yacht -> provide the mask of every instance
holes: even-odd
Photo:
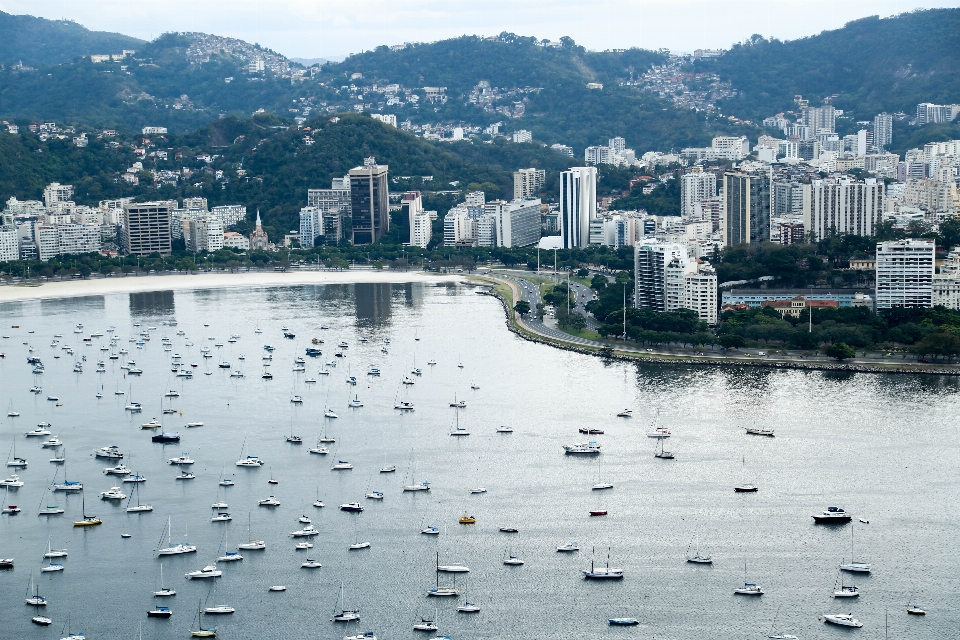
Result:
[[[464,573],[469,572],[469,567],[462,565],[438,565],[436,570],[440,572],[453,573]]]
[[[329,449],[320,445],[319,441],[316,446],[309,449],[308,451],[312,454],[325,455],[329,454]]]
[[[298,518],[298,522],[302,524],[311,524],[311,519],[307,516],[304,514]]]
[[[383,500],[384,496],[383,492],[377,491],[370,491],[364,496],[368,499]]]
[[[515,527],[505,526],[499,528],[499,531],[505,533],[518,533],[518,529]]]
[[[578,543],[574,541],[575,542],[570,542],[564,545],[557,547],[557,552],[572,552],[579,551]]]
[[[21,509],[16,505],[10,504],[0,509],[0,513],[11,515],[15,515],[20,513]]]
[[[333,410],[329,408],[325,410],[324,415],[325,418],[338,418],[338,416]]]
[[[203,569],[190,572],[184,575],[188,579],[204,579],[222,577],[222,571],[218,570],[215,564],[204,566]]]
[[[195,421],[193,422],[188,422],[185,426],[188,428],[202,427],[204,423],[201,421]]]
[[[168,464],[175,465],[192,465],[196,462],[185,453],[180,456],[173,458],[167,460]]]
[[[17,488],[23,487],[24,483],[15,472],[7,478],[0,482],[0,487]]]
[[[349,470],[353,469],[353,465],[347,461],[339,460],[331,467],[331,470]]]
[[[274,496],[272,495],[267,498],[258,500],[258,505],[260,506],[273,507],[280,506],[280,501]]]
[[[169,390],[165,395],[165,397],[171,398],[180,396],[180,393],[176,390]]]
[[[608,621],[609,625],[614,626],[635,626],[639,625],[639,620],[635,618],[610,618]]]
[[[181,438],[178,432],[165,432],[151,436],[151,442],[166,443],[175,443],[179,442]]]
[[[584,579],[599,580],[618,580],[624,578],[624,571],[620,568],[614,568],[609,566],[609,555],[606,567],[597,567],[592,560],[590,570],[581,570]]]
[[[814,515],[812,516],[816,524],[844,524],[851,521],[852,517],[849,513],[845,512],[842,508],[834,506],[830,506],[827,510],[818,515]]]
[[[379,473],[391,473],[396,472],[396,466],[394,465],[383,466],[379,471]]]
[[[207,607],[203,610],[205,614],[231,614],[235,612],[235,609],[232,607],[224,605],[216,605],[218,606]]]
[[[857,573],[870,573],[871,569],[871,565],[868,563],[852,561],[850,562],[841,564],[838,568],[842,571]]]
[[[130,402],[124,406],[126,411],[129,411],[134,413],[138,413],[142,411],[142,407],[141,403],[135,402]]]
[[[296,404],[302,404],[303,402],[303,397],[298,395],[295,395],[291,398],[290,402]]]
[[[525,562],[516,556],[511,554],[507,559],[503,561],[503,564],[509,566],[522,566]]]
[[[450,403],[449,402],[449,406],[455,408],[466,408],[466,402],[462,400],[456,400]]]
[[[354,502],[355,503],[348,503],[342,504],[338,507],[341,511],[350,512],[362,512],[364,509],[364,507],[358,503]]]
[[[747,484],[743,485],[739,485],[734,487],[735,493],[753,493],[758,492],[758,487],[754,485]]]
[[[127,498],[126,494],[122,493],[119,487],[113,487],[99,494],[102,500],[122,500]]]
[[[348,546],[348,550],[359,550],[369,548],[371,546],[369,542],[356,542]]]
[[[626,408],[618,413],[617,412],[617,417],[629,418],[632,417],[633,412],[630,408]]]
[[[430,484],[428,481],[424,481],[418,484],[406,485],[402,487],[403,492],[430,491]]]
[[[456,611],[463,613],[477,613],[480,611],[480,607],[477,605],[468,601],[465,601],[464,605],[458,606]]]
[[[125,456],[119,450],[118,445],[110,445],[112,446],[103,447],[94,451],[94,453],[96,458],[115,459],[121,459]]]
[[[161,546],[165,539],[168,546],[164,547],[159,547],[155,550],[158,555],[179,555],[189,553],[193,553],[197,551],[197,546],[186,543],[179,543],[175,545],[171,544],[171,528],[170,519],[168,516],[168,523],[160,542]]]
[[[425,631],[430,632],[438,630],[438,627],[434,620],[429,619],[421,617],[420,622],[413,624],[413,630],[418,631]]]
[[[573,445],[564,445],[563,447],[566,455],[600,455],[601,445],[595,441],[590,441],[583,443],[577,443]]]
[[[353,386],[357,386],[357,378],[354,376],[349,376],[345,379],[347,383]]]
[[[249,467],[259,467],[263,466],[264,462],[257,456],[253,455],[249,455],[245,458],[241,459],[236,462],[236,466]]]
[[[172,612],[169,607],[165,606],[156,606],[155,608],[148,610],[147,615],[149,617],[168,618],[172,616]]]
[[[670,432],[668,428],[662,426],[658,426],[651,431],[647,433],[647,438],[665,439],[670,437]]]
[[[746,428],[746,434],[770,437],[774,437],[774,430],[770,429],[750,428]]]
[[[513,428],[508,426],[501,426],[496,429],[497,434],[498,433],[513,433]]]
[[[859,588],[854,585],[841,585],[841,587],[833,592],[831,597],[838,598],[857,597],[860,595]]]
[[[243,560],[243,556],[237,551],[226,551],[224,555],[217,558],[217,562],[230,562],[239,561]]]
[[[824,614],[822,619],[827,623],[843,626],[859,628],[864,625],[851,614]]]
[[[51,434],[50,428],[41,425],[30,431],[24,432],[24,437],[30,437],[47,436]]]
[[[701,556],[698,550],[695,555],[691,556],[687,556],[686,561],[693,564],[712,564],[712,559],[710,555],[705,556]]]
[[[175,476],[175,480],[191,480],[196,478],[195,474],[181,468],[181,472],[179,475]]]
[[[291,532],[289,536],[294,538],[303,537],[310,537],[315,536],[320,534],[320,531],[312,525],[308,525],[302,529]]]
[[[44,516],[55,515],[59,515],[64,513],[64,509],[57,505],[48,505],[39,511],[38,515]]]
[[[62,564],[50,562],[48,565],[44,566],[40,569],[40,572],[60,572],[64,571],[64,565]]]
[[[122,481],[124,483],[138,483],[145,482],[146,478],[141,475],[131,473],[131,474],[123,478]]]
[[[312,569],[321,568],[322,566],[320,562],[312,559],[308,559],[301,564],[301,568],[305,568]]]
[[[299,542],[294,545],[295,550],[307,550],[313,548],[314,546],[311,542]]]
[[[219,512],[209,521],[214,522],[227,522],[232,520],[232,516],[226,512]]]
[[[106,475],[115,475],[126,476],[131,474],[131,470],[128,468],[121,462],[120,464],[114,467],[108,467],[103,469],[103,473]]]
[[[380,376],[381,372],[379,368],[370,368],[367,373],[368,375],[375,376]]]
[[[422,529],[420,533],[428,535],[439,535],[440,529],[433,525],[429,525]]]
[[[396,403],[394,408],[403,411],[414,411],[414,406],[412,402],[406,401],[401,400]]]

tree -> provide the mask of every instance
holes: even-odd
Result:
[[[519,300],[514,306],[514,311],[523,316],[530,312],[531,307],[528,301],[524,300]]]
[[[608,282],[607,278],[601,274],[597,274],[592,277],[591,283],[591,288],[597,291],[599,291],[603,289],[607,286]]]
[[[919,356],[933,356],[935,360],[941,357],[946,357],[950,362],[960,354],[960,337],[953,333],[944,331],[939,331],[934,333],[930,333],[913,345],[912,351]]]
[[[856,353],[855,349],[843,342],[838,342],[831,345],[826,349],[826,355],[841,361],[855,357]]]
[[[589,276],[589,270],[585,268],[581,268],[576,271],[576,276],[578,277],[585,278]]]
[[[745,340],[742,336],[735,334],[722,334],[718,340],[720,345],[725,349],[731,349],[742,348],[745,344]]]

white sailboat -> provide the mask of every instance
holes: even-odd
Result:
[[[248,542],[239,544],[237,549],[244,550],[265,550],[265,541],[261,540],[256,540],[252,539],[250,520],[251,515],[248,511]]]
[[[165,528],[160,541],[158,547],[155,551],[158,555],[178,555],[197,551],[197,547],[188,543],[184,543],[172,544],[171,516],[168,516],[168,522]],[[163,546],[165,539],[167,546]],[[185,530],[185,538],[186,536],[186,528]]]
[[[871,569],[871,565],[869,563],[861,562],[854,560],[854,525],[851,524],[851,559],[849,563],[842,562],[839,568],[842,571],[857,573],[870,573]]]
[[[601,478],[600,467],[600,458],[598,458],[598,478],[597,482],[592,486],[592,490],[605,490],[613,488],[613,484],[608,482],[603,482]]]
[[[342,582],[341,584],[338,601],[331,621],[338,622],[351,622],[360,620],[360,609],[348,610],[344,608],[344,587]]]
[[[168,597],[176,595],[176,590],[164,587],[163,580],[163,565],[161,562],[160,567],[160,586],[159,590],[153,592],[153,596],[158,597]]]

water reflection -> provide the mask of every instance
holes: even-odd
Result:
[[[175,315],[174,293],[171,289],[166,291],[129,293],[129,304],[131,316],[153,316],[164,317]]]
[[[391,283],[359,283],[354,286],[356,301],[356,315],[358,322],[358,326],[370,328],[378,328],[389,324],[391,313]]]
[[[103,296],[85,296],[81,297],[56,299],[41,299],[40,304],[41,314],[45,316],[102,311],[105,307],[105,300]]]

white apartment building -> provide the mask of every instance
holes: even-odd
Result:
[[[8,226],[0,227],[0,262],[5,262],[14,261],[19,259],[19,242],[18,233],[16,227]]]
[[[59,246],[58,251],[60,255],[99,252],[102,246],[101,239],[100,226],[96,224],[75,224],[71,223],[57,225],[58,241]]]
[[[477,245],[492,247],[499,246],[500,241],[498,233],[498,220],[499,216],[494,213],[480,215],[476,220],[477,232]]]
[[[410,245],[417,246],[425,249],[428,245],[432,237],[432,221],[428,212],[421,210],[413,215],[411,221],[411,232]]]
[[[332,185],[330,189],[308,189],[307,207],[317,207],[321,212],[323,223],[325,241],[330,244],[338,244],[342,238],[342,226],[343,218],[352,214],[351,186],[349,175],[342,178],[336,178],[332,180]]]
[[[640,308],[647,308],[660,312],[666,311],[666,290],[665,292],[667,266],[675,259],[687,260],[687,253],[685,247],[678,243],[662,243],[652,239],[647,239],[643,242],[635,245],[635,307]]]
[[[210,215],[218,219],[225,228],[233,225],[245,219],[247,214],[246,206],[242,205],[223,205],[210,208]],[[185,208],[187,200],[185,198]]]
[[[496,225],[497,245],[507,248],[529,246],[537,243],[540,238],[540,209],[541,201],[537,198],[533,198],[506,202],[498,201],[485,204],[485,213],[495,217]]]
[[[300,209],[299,234],[301,247],[307,248],[311,248],[315,246],[316,238],[323,235],[323,219],[321,211],[318,207],[307,206]]]
[[[733,160],[740,160],[746,157],[750,153],[749,142],[746,136],[734,137],[720,136],[712,139],[711,147],[718,158]]]
[[[715,174],[708,172],[703,172],[699,166],[681,176],[681,215],[687,216],[695,214],[694,204],[717,197],[717,183]]]
[[[878,243],[876,254],[876,310],[898,307],[927,308],[933,306],[933,281],[935,266],[935,243],[931,240],[906,239]]]
[[[647,239],[635,246],[635,307],[647,308],[660,312],[675,311],[679,309],[689,309],[695,312],[701,320],[711,325],[717,324],[717,278],[715,270],[707,263],[689,257],[684,244]]]
[[[188,219],[183,221],[183,231],[186,250],[193,252],[207,251],[212,252],[224,248],[224,233],[222,224],[218,220],[210,218]]]
[[[59,234],[56,226],[42,225],[37,224],[34,228],[34,237],[37,249],[37,255],[38,259],[45,262],[60,254],[59,245]]]
[[[802,185],[802,213],[805,232],[811,234],[818,240],[833,234],[845,235],[872,236],[877,225],[881,224],[884,207],[884,185],[871,177],[862,182],[848,178],[828,178]]]
[[[712,327],[718,323],[718,281],[716,272],[712,266],[702,261],[695,272],[686,274],[684,280],[684,301],[682,307],[695,311],[700,319]]]
[[[150,126],[146,126],[142,128],[142,135],[165,135],[168,131],[166,127]]]
[[[605,146],[590,146],[585,149],[585,163],[592,165],[609,164],[613,164],[614,153],[612,148]]]
[[[532,142],[532,135],[530,131],[521,129],[512,133],[512,141],[515,143],[527,143]]]
[[[250,240],[245,236],[236,232],[225,232],[223,235],[223,244],[224,248],[239,249],[237,250],[247,251],[250,247]]]
[[[586,247],[589,243],[590,221],[597,218],[597,201],[596,197],[597,171],[595,167],[575,167],[561,173],[559,214],[562,248]]]
[[[444,217],[444,246],[454,246],[458,244],[473,243],[476,241],[476,226],[475,222],[468,214],[466,206],[462,204],[450,209]]]
[[[960,248],[953,247],[947,258],[933,278],[932,291],[932,306],[942,306],[954,310],[960,310]]]
[[[881,151],[891,144],[892,140],[893,118],[892,114],[888,114],[884,112],[876,115],[873,122],[874,144]]]
[[[54,208],[57,204],[71,201],[74,193],[74,187],[71,185],[65,185],[55,182],[50,184],[44,189],[43,196],[44,206],[48,208]]]
[[[397,126],[397,120],[396,115],[390,114],[379,114],[375,113],[371,114],[371,118],[375,120],[379,121],[385,124],[390,125],[396,128]]]
[[[542,189],[545,182],[545,170],[532,168],[521,169],[513,173],[514,185],[514,198],[515,200],[533,197]]]

